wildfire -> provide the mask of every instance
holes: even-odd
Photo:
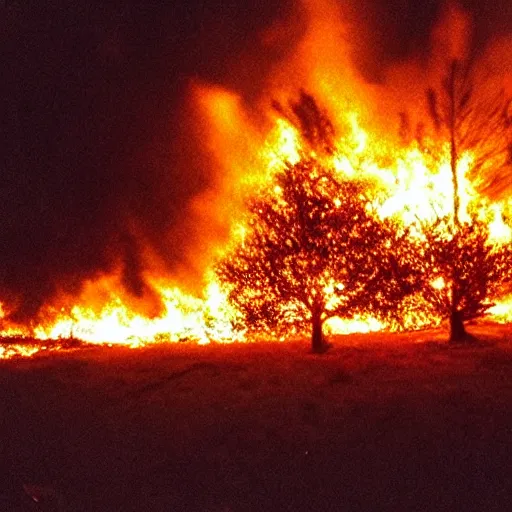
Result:
[[[237,315],[219,284],[211,275],[202,298],[188,295],[172,284],[154,281],[152,285],[163,302],[163,314],[153,318],[134,312],[124,300],[122,294],[111,293],[108,300],[99,308],[79,301],[68,310],[51,314],[52,320],[47,323],[41,322],[31,330],[10,325],[2,330],[3,336],[23,335],[42,340],[73,338],[92,343],[124,344],[134,348],[156,342],[176,342],[190,340],[203,344],[213,341],[227,342],[244,340],[244,331],[233,329]],[[336,152],[328,157],[337,171],[346,179],[361,177],[361,171],[380,189],[385,191],[385,199],[379,207],[381,217],[400,216],[404,225],[420,219],[427,220],[434,214],[445,213],[451,209],[450,196],[452,187],[446,147],[436,155],[437,167],[432,165],[432,156],[415,145],[407,148],[391,147],[375,144],[371,133],[364,130],[357,121],[357,113],[348,113],[348,121],[352,131],[346,138],[337,142]],[[267,178],[286,161],[296,162],[305,150],[297,129],[284,119],[277,118],[260,152],[260,158],[266,171],[257,176],[250,175],[245,186]],[[374,318],[362,316],[354,319],[333,319],[328,322],[328,330],[333,333],[368,332],[380,330],[387,327]],[[489,202],[486,209],[493,244],[511,240],[512,230],[502,217],[503,204]],[[466,218],[473,201],[481,199],[467,175],[472,155],[465,155],[459,168],[459,180],[461,184],[461,221]],[[38,345],[0,347],[0,358],[8,358],[17,355],[31,356],[39,350]],[[488,312],[500,321],[512,320],[512,300],[508,299],[496,304]],[[432,324],[432,319],[423,319],[421,314],[414,313],[408,323],[410,329]],[[234,224],[234,238],[244,238],[244,227],[239,224]],[[432,281],[432,288],[440,289],[445,286],[442,276]],[[89,289],[102,288],[102,283],[89,283]]]
[[[254,112],[249,113],[238,96],[221,88],[194,84],[194,93],[210,137],[206,142],[217,164],[227,171],[232,183],[223,183],[220,202],[239,205],[239,195],[250,195],[251,187],[269,182],[273,173],[287,162],[294,164],[305,154],[326,162],[344,179],[365,178],[381,193],[378,211],[381,218],[399,218],[405,227],[453,212],[453,182],[450,167],[450,150],[445,141],[433,138],[403,143],[373,127],[368,121],[367,108],[359,96],[365,92],[370,99],[374,91],[358,88],[358,80],[351,70],[343,84],[334,62],[342,36],[333,24],[334,8],[332,1],[322,0],[323,10],[317,11],[318,2],[305,2],[310,18],[310,28],[293,57],[272,78],[270,88],[276,91],[275,96],[283,97],[278,87],[283,83],[282,76],[291,76],[323,97],[335,116],[334,122],[340,134],[334,142],[334,150],[328,154],[322,154],[306,143],[294,123],[270,108],[260,107],[258,113],[265,122],[253,123]],[[246,329],[240,328],[236,309],[228,302],[227,293],[215,279],[213,273],[208,274],[202,296],[187,295],[174,281],[150,277],[148,281],[163,305],[156,315],[148,315],[133,308],[113,274],[89,283],[80,297],[66,297],[65,306],[50,304],[35,327],[20,326],[7,322],[5,309],[0,302],[0,334],[5,337],[21,336],[32,337],[42,341],[63,338],[73,338],[92,343],[118,343],[136,347],[150,343],[192,340],[198,343],[244,341]],[[512,210],[512,199],[493,200],[480,194],[477,179],[469,179],[475,155],[468,151],[459,157],[458,174],[460,202],[459,221],[466,222],[476,205],[490,227],[489,244],[509,243],[512,239],[512,228],[503,211]],[[390,328],[369,315],[360,314],[357,318],[333,318],[327,323],[331,333],[369,332]],[[426,314],[424,305],[411,299],[405,324],[409,328],[418,328],[441,321]],[[495,305],[487,311],[497,321],[512,321],[512,296],[494,298]],[[17,344],[0,345],[0,360],[18,355],[31,356],[44,346]],[[236,212],[231,221],[233,243],[243,242],[246,230]],[[447,284],[441,275],[431,280],[432,289],[442,290]],[[327,47],[320,43],[327,31],[332,36]],[[105,281],[110,283],[105,294]]]

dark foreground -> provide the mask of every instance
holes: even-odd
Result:
[[[512,340],[510,328],[479,328],[483,346],[455,349],[431,341],[427,334],[411,336],[353,336],[334,340],[334,349],[323,357],[307,354],[307,343],[206,347],[179,345],[138,350],[98,348],[0,363],[0,465],[0,510],[52,510],[81,511],[385,511],[443,510],[452,511],[507,511],[512,505]],[[35,484],[46,496],[47,509],[25,499],[23,484]]]

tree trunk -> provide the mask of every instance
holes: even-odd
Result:
[[[455,344],[460,343],[464,343],[469,341],[468,335],[465,329],[461,313],[455,309],[451,312],[450,319],[450,335],[449,342]]]
[[[453,261],[452,272],[451,294],[450,303],[450,332],[449,343],[454,344],[470,343],[475,340],[465,329],[462,312],[459,310],[460,298],[460,291],[458,285],[460,281],[460,274],[454,262]],[[459,237],[459,233],[457,230],[455,237]]]
[[[324,340],[323,331],[323,324],[321,318],[321,313],[315,311],[312,315],[312,351],[315,353],[321,353],[325,352],[327,347]]]
[[[458,177],[457,173],[458,161],[458,151],[456,135],[457,103],[455,82],[456,84],[457,63],[457,59],[452,62],[449,84],[450,112],[449,126],[450,136],[450,164],[452,176],[453,192],[454,225],[458,228],[460,225],[459,218],[460,202]]]

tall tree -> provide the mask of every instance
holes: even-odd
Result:
[[[283,170],[275,175],[274,182],[248,200],[245,237],[218,263],[217,272],[220,280],[228,286],[230,299],[243,315],[246,325],[273,330],[283,326],[289,329],[310,326],[313,352],[323,352],[327,346],[324,339],[323,326],[328,318],[338,316],[349,318],[359,313],[366,313],[384,317],[394,314],[397,303],[408,293],[412,292],[414,280],[407,267],[410,254],[407,232],[399,233],[392,221],[379,221],[375,215],[370,199],[365,196],[365,185],[358,182],[338,181],[335,172],[310,159],[305,159],[294,165],[287,164]]]
[[[503,176],[510,176],[512,171],[512,100],[498,84],[496,77],[477,66],[477,62],[452,60],[440,87],[428,89],[427,95],[431,118],[439,135],[449,144],[450,162],[453,190],[453,210],[450,219],[445,218],[431,228],[429,235],[433,251],[440,259],[439,266],[446,266],[444,278],[447,282],[449,302],[450,341],[456,343],[469,340],[462,320],[468,315],[463,304],[477,303],[481,306],[488,295],[477,292],[479,285],[487,281],[494,274],[490,269],[486,273],[487,264],[492,261],[496,252],[484,239],[487,233],[480,224],[473,220],[462,222],[461,215],[460,162],[465,155],[469,156],[470,166],[468,177],[484,192],[504,181]],[[460,262],[463,257],[475,259],[475,270],[480,267],[480,273],[472,273],[471,279],[475,281],[468,287],[467,262]],[[438,229],[441,224],[447,228],[443,238],[438,236]],[[451,254],[446,263],[443,259],[445,254]],[[479,236],[468,236],[468,230]]]
[[[449,142],[450,152],[450,164],[453,186],[453,219],[456,224],[460,224],[460,199],[459,166],[461,158],[467,152],[471,152],[471,161],[470,178],[483,188],[483,192],[494,184],[495,180],[512,173],[512,98],[507,95],[498,78],[474,60],[467,62],[452,60],[440,87],[428,89],[427,95],[430,114],[437,132]]]

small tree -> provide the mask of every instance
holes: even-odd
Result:
[[[472,337],[467,334],[463,321],[482,316],[492,304],[491,298],[499,295],[503,288],[512,278],[512,249],[510,244],[490,244],[488,223],[483,219],[472,218],[471,222],[460,223],[454,236],[452,218],[444,217],[423,228],[425,239],[423,283],[421,287],[424,296],[437,314],[450,320],[450,342],[455,343],[472,341]]]
[[[495,77],[478,67],[476,61],[466,62],[452,60],[441,86],[436,89],[429,89],[427,95],[431,118],[439,135],[448,142],[453,189],[453,211],[450,217],[441,219],[427,230],[430,247],[430,257],[439,258],[433,265],[444,269],[443,277],[449,292],[444,295],[443,303],[445,308],[447,299],[449,307],[446,312],[450,320],[450,341],[455,343],[469,340],[462,321],[482,310],[489,296],[488,291],[492,282],[502,281],[496,273],[498,263],[506,249],[493,247],[488,242],[488,229],[474,217],[468,222],[461,222],[461,197],[459,169],[462,156],[469,154],[471,163],[468,176],[482,191],[499,185],[512,171],[512,99],[506,95],[504,89],[496,86]],[[440,227],[444,227],[444,233],[440,233]]]
[[[404,295],[413,291],[411,283],[415,282],[407,268],[408,254],[406,232],[400,235],[391,221],[380,222],[374,214],[371,202],[365,195],[365,185],[357,182],[338,181],[334,172],[311,160],[304,160],[294,165],[288,165],[274,177],[274,183],[247,202],[247,227],[244,239],[229,252],[217,266],[219,279],[228,286],[230,299],[243,315],[245,323],[254,327],[273,330],[283,326],[289,328],[310,326],[313,351],[319,353],[326,349],[323,331],[324,321],[333,316],[349,317],[362,312],[382,316],[391,315]]]

